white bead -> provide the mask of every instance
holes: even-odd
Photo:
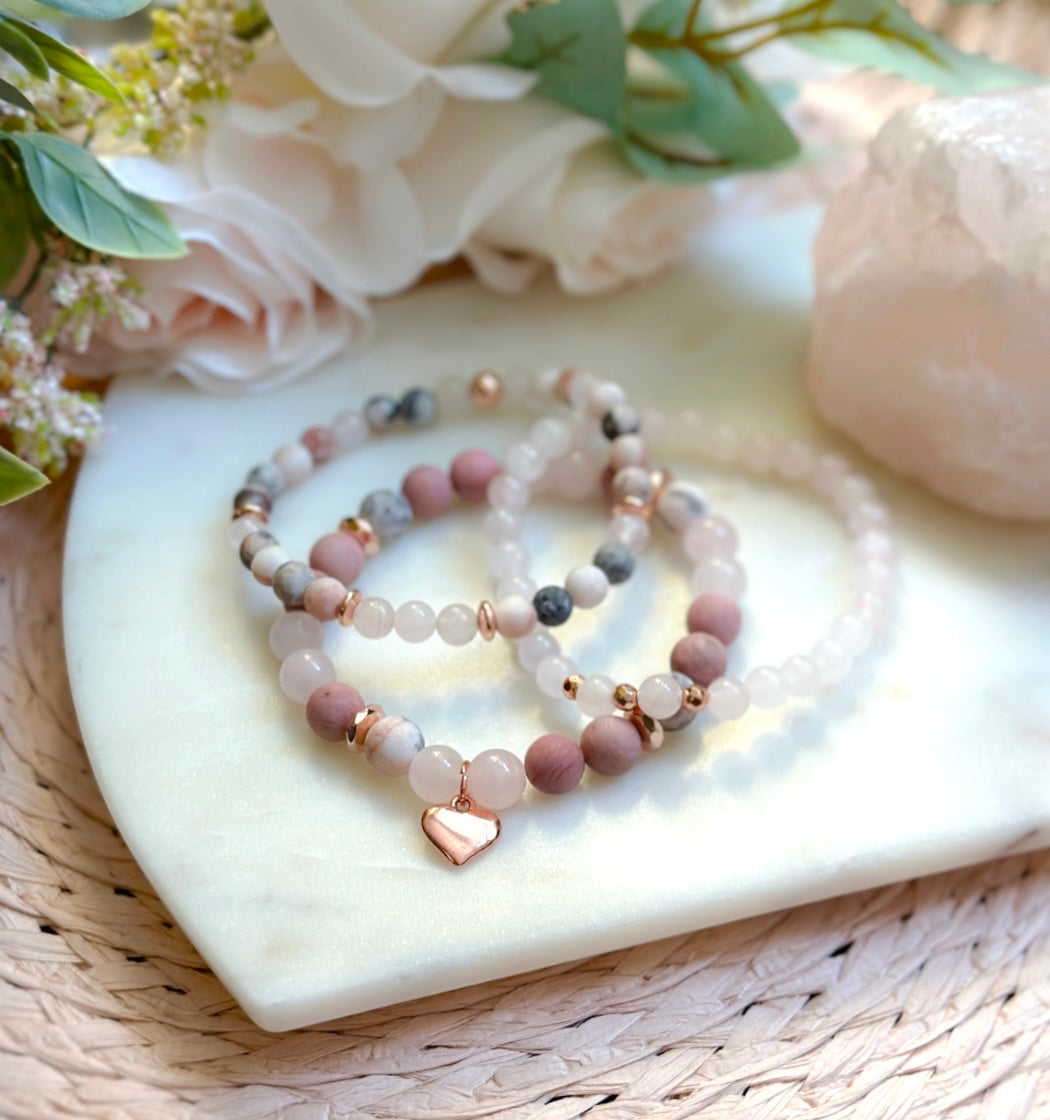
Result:
[[[296,703],[305,704],[312,692],[319,686],[334,682],[336,678],[334,666],[330,659],[319,649],[299,649],[288,655],[282,662],[279,672],[280,687],[287,697]]]
[[[400,605],[396,610],[394,624],[397,633],[404,640],[411,643],[419,643],[427,640],[433,635],[436,625],[435,613],[428,603],[421,601],[409,601]]]
[[[660,522],[672,532],[683,532],[690,522],[707,514],[708,502],[705,492],[696,484],[680,481],[672,481],[664,488],[656,502],[655,513]]]
[[[536,482],[546,471],[547,460],[535,446],[527,442],[521,442],[511,446],[505,457],[505,468],[508,474],[526,483]]]
[[[545,629],[537,626],[532,632],[518,643],[518,661],[527,672],[535,673],[539,665],[546,657],[558,654],[560,650],[560,645],[555,637]]]
[[[272,461],[277,465],[284,475],[287,485],[292,486],[299,484],[312,473],[314,465],[312,455],[306,447],[298,443],[286,443],[277,449],[272,456]]]
[[[330,427],[333,436],[335,449],[341,452],[347,452],[363,444],[368,439],[370,432],[367,421],[362,413],[356,410],[345,410],[338,413],[332,420]]]
[[[544,417],[534,424],[529,435],[529,442],[535,446],[547,460],[553,460],[561,457],[568,453],[572,446],[572,429],[567,423],[554,417]]]
[[[516,514],[504,509],[492,509],[486,515],[484,521],[484,530],[487,540],[493,544],[501,541],[518,539],[521,535],[523,524],[522,519]]]
[[[710,432],[707,450],[712,459],[719,462],[731,462],[736,459],[740,448],[741,439],[739,431],[728,423],[721,423],[714,426]]]
[[[809,482],[815,491],[826,496],[831,494],[849,474],[849,465],[843,457],[832,453],[827,453],[819,456],[813,469]]]
[[[584,678],[578,687],[576,701],[582,713],[593,718],[611,713],[616,709],[612,698],[617,683],[610,677],[598,675]]]
[[[450,604],[442,609],[436,619],[436,629],[440,638],[450,646],[462,646],[468,644],[478,632],[476,610],[464,604]]]
[[[836,484],[831,494],[832,502],[839,511],[848,516],[849,512],[862,502],[873,500],[877,497],[873,484],[865,477],[858,475],[848,475]]]
[[[780,667],[781,676],[790,695],[799,698],[805,698],[813,696],[820,689],[820,676],[816,665],[810,658],[802,655],[795,655],[787,659]]]
[[[586,408],[591,416],[600,419],[609,411],[624,403],[626,399],[625,393],[622,387],[610,381],[596,383],[588,396]]]
[[[601,603],[606,597],[609,587],[608,578],[602,570],[593,564],[586,564],[573,568],[566,577],[564,586],[575,606],[584,609],[590,609]]]
[[[683,548],[687,556],[694,561],[698,562],[711,557],[733,558],[738,544],[738,535],[731,523],[718,516],[708,515],[692,522],[687,528],[683,536]]]
[[[611,543],[620,544],[636,555],[644,551],[648,545],[651,533],[647,521],[642,517],[632,514],[617,514],[611,518],[606,533],[606,539]]]
[[[781,477],[793,481],[801,481],[809,477],[813,469],[816,459],[814,451],[806,444],[792,440],[778,446],[775,451],[774,460],[774,468]]]
[[[860,534],[869,529],[888,531],[891,521],[888,509],[877,501],[867,500],[858,503],[848,515],[848,524],[850,531],[856,534]]]
[[[563,683],[567,678],[577,673],[575,663],[569,658],[556,653],[545,657],[538,664],[535,670],[536,681],[541,691],[546,695],[553,697],[563,697]]]
[[[230,521],[227,531],[227,539],[235,552],[239,551],[240,546],[245,537],[253,532],[266,531],[266,525],[249,516],[241,516]]]
[[[520,800],[526,786],[526,775],[522,762],[511,752],[501,749],[491,749],[477,756],[470,764],[467,770],[466,783],[467,792],[479,805],[490,810],[497,811],[509,808]]]
[[[722,557],[712,557],[700,562],[694,569],[690,579],[690,587],[694,597],[709,592],[719,592],[740,600],[746,588],[746,571],[738,561]]]
[[[505,473],[500,473],[493,478],[489,484],[487,494],[489,504],[495,509],[505,509],[515,513],[521,512],[528,507],[530,496],[530,489],[524,482]]]
[[[261,583],[266,586],[271,586],[274,575],[278,568],[291,559],[287,551],[278,544],[273,544],[260,549],[252,559],[251,570],[252,575]]]
[[[516,576],[526,576],[531,565],[530,555],[525,547],[515,540],[497,542],[490,547],[489,560],[490,572],[495,579],[500,580]]]
[[[848,672],[852,663],[852,659],[843,648],[829,638],[825,638],[817,642],[812,649],[810,654],[819,672],[822,683],[827,684],[832,684],[842,679]]]
[[[536,623],[536,610],[531,600],[519,595],[510,595],[499,599],[494,606],[497,629],[503,637],[514,640],[522,638],[532,630]]]
[[[872,591],[885,595],[890,592],[895,581],[895,573],[893,567],[877,561],[863,561],[858,564],[856,575],[857,591]]]
[[[880,630],[888,621],[891,611],[891,600],[887,595],[873,591],[860,591],[854,598],[850,611],[863,621],[869,624],[874,632]]]
[[[309,648],[320,649],[324,642],[324,627],[322,623],[304,611],[295,610],[282,613],[275,621],[269,630],[269,646],[274,655],[282,660],[297,650]]]
[[[424,749],[425,743],[422,733],[418,726],[404,717],[394,715],[381,717],[371,728],[365,737],[364,748],[368,760],[376,770],[390,776],[406,775],[415,756]]]
[[[787,687],[781,673],[775,668],[768,666],[760,666],[751,670],[745,678],[745,683],[750,693],[751,700],[755,707],[762,709],[774,709],[785,701],[787,693]]]
[[[415,754],[410,763],[408,773],[409,784],[415,794],[425,802],[440,804],[449,802],[459,793],[462,758],[453,748],[442,745],[429,746]]]
[[[637,433],[625,433],[615,438],[610,445],[609,464],[615,471],[630,466],[645,467],[648,461],[648,448],[645,439]]]
[[[495,596],[498,599],[513,595],[520,595],[531,601],[537,589],[535,581],[525,576],[510,576],[498,581],[496,585]]]
[[[860,562],[874,561],[885,564],[893,564],[896,559],[896,546],[893,537],[888,533],[877,530],[866,530],[855,539],[853,546],[854,555]]]
[[[757,473],[764,473],[772,469],[774,462],[776,450],[773,440],[764,434],[753,434],[746,437],[743,441],[740,448],[740,459],[747,468]]]
[[[376,639],[384,637],[390,633],[394,625],[394,609],[390,603],[381,598],[371,597],[361,600],[353,613],[353,627],[365,638]]]
[[[590,395],[598,383],[597,379],[586,371],[575,370],[568,382],[567,393],[569,403],[573,409],[578,410],[585,408]]]
[[[621,501],[630,498],[647,503],[652,499],[654,492],[652,478],[648,470],[638,466],[628,466],[622,468],[615,473],[612,480],[612,492],[614,500]]]
[[[707,709],[714,718],[720,720],[731,720],[739,718],[745,714],[750,704],[750,696],[747,686],[739,679],[727,677],[717,679],[709,686]]]
[[[871,643],[874,631],[872,623],[854,612],[845,612],[837,617],[830,628],[829,635],[832,640],[850,655],[857,656],[864,652]]]
[[[638,704],[644,713],[657,720],[670,718],[682,707],[682,687],[672,673],[650,675],[638,686]]]

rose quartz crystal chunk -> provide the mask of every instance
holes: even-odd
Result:
[[[807,372],[810,391],[823,416],[893,468],[919,479],[936,492],[983,513],[1036,520],[1050,518],[1050,112],[1050,86],[975,97],[931,100],[901,111],[888,121],[870,147],[866,171],[832,200],[816,244],[816,296]]]

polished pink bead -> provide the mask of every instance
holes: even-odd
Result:
[[[353,584],[363,569],[365,562],[365,556],[358,542],[347,533],[337,532],[324,535],[314,544],[309,557],[310,566],[316,570],[334,578],[348,586]]]
[[[703,632],[714,636],[725,645],[731,644],[738,635],[741,627],[741,611],[736,601],[729,596],[719,592],[707,592],[695,598],[688,608],[686,619],[687,629],[691,632]]]
[[[306,719],[311,729],[322,739],[332,742],[342,741],[356,714],[364,709],[365,703],[360,693],[350,685],[342,682],[332,682],[315,688],[306,702]]]
[[[642,750],[642,738],[636,727],[627,719],[612,715],[605,715],[595,719],[584,729],[580,743],[586,764],[597,773],[608,776],[616,776],[627,772],[639,758]]]
[[[309,452],[314,463],[319,464],[326,462],[332,455],[334,448],[334,435],[330,429],[319,426],[315,426],[306,430],[302,435],[300,441]]]
[[[422,519],[433,518],[445,512],[451,503],[454,494],[452,482],[448,475],[436,467],[428,465],[420,465],[409,471],[402,481],[402,492],[409,503],[415,516]]]
[[[303,607],[312,617],[322,622],[334,620],[337,615],[337,609],[346,597],[347,589],[341,581],[327,576],[316,579],[308,586],[304,595]]]
[[[486,498],[489,484],[500,471],[500,465],[497,459],[488,451],[481,449],[472,449],[459,453],[451,464],[450,475],[453,487],[459,496],[469,502],[483,502]]]
[[[716,637],[708,633],[694,632],[680,639],[672,649],[671,658],[671,669],[684,674],[705,687],[725,674],[727,662],[726,646]]]
[[[530,784],[544,794],[561,794],[569,792],[579,784],[585,769],[585,761],[583,751],[579,743],[565,736],[553,732],[539,737],[529,746],[524,759],[525,770]]]

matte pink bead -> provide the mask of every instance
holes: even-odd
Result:
[[[364,709],[365,704],[360,693],[350,685],[342,682],[332,682],[315,688],[306,702],[306,719],[313,732],[326,741],[339,742],[345,739],[346,732],[358,712]]]
[[[308,562],[312,568],[336,579],[349,586],[353,584],[363,569],[365,562],[364,554],[358,542],[347,533],[337,532],[324,535],[313,545]]]
[[[306,589],[303,604],[306,611],[314,618],[322,622],[334,620],[339,606],[346,597],[347,589],[342,582],[332,577],[324,576],[313,581]]]
[[[671,658],[671,668],[684,674],[705,687],[725,674],[727,662],[726,646],[716,637],[708,633],[694,632],[680,639],[672,649]]]
[[[719,592],[707,592],[695,598],[688,608],[686,619],[687,629],[691,632],[703,632],[714,636],[725,645],[731,644],[738,636],[741,626],[741,612],[737,603],[729,596]]]
[[[486,499],[488,486],[492,480],[500,471],[500,463],[490,452],[482,449],[471,449],[460,453],[451,463],[450,476],[453,488],[460,497],[469,502],[481,502]]]
[[[319,464],[326,462],[332,455],[334,448],[334,435],[330,429],[320,426],[315,426],[306,430],[302,435],[300,441],[309,452],[314,463]]]
[[[561,794],[569,792],[579,784],[585,769],[585,761],[583,751],[579,743],[565,736],[553,732],[537,738],[528,748],[524,760],[526,774],[533,787],[546,794]]]
[[[580,744],[587,765],[597,773],[608,776],[616,776],[626,772],[637,762],[642,750],[641,734],[629,720],[611,715],[605,715],[595,719],[584,729]]]
[[[403,479],[401,489],[417,518],[425,519],[435,517],[445,512],[451,503],[454,494],[452,482],[448,475],[436,467],[428,465],[420,465],[409,471]]]

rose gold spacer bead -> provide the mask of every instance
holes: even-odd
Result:
[[[563,693],[566,698],[575,701],[577,697],[579,687],[582,683],[583,679],[579,674],[572,674],[565,679],[562,686]]]
[[[657,468],[650,471],[650,479],[653,490],[653,497],[650,504],[654,504],[664,490],[674,478],[668,470],[661,468]]]
[[[343,519],[339,524],[339,531],[344,532],[353,537],[359,544],[365,556],[374,556],[380,549],[380,540],[370,522],[363,518],[357,517],[349,517]]]
[[[489,600],[483,600],[479,605],[477,612],[477,622],[480,635],[486,641],[492,641],[497,631],[495,608]]]
[[[683,690],[682,706],[691,712],[698,712],[707,706],[708,700],[708,690],[701,685],[695,683]]]
[[[263,524],[268,524],[270,519],[269,511],[260,506],[249,503],[245,503],[236,507],[232,512],[231,520],[236,520],[241,517],[245,516],[249,516]]]
[[[612,506],[612,515],[630,514],[641,517],[646,520],[650,520],[653,510],[652,502],[646,502],[634,496],[628,496]]]
[[[386,713],[380,705],[368,705],[354,716],[352,725],[347,729],[346,736],[347,745],[353,753],[362,753],[364,749],[365,738],[371,729]]]
[[[626,683],[622,683],[617,685],[613,693],[613,701],[616,707],[626,712],[633,712],[637,704],[637,690],[633,685]]]
[[[638,729],[642,737],[644,750],[657,750],[662,747],[664,739],[664,729],[659,722],[636,707],[629,717]]]
[[[352,625],[354,613],[363,596],[359,590],[351,588],[336,609],[336,617],[342,626],[348,627]]]
[[[471,403],[480,410],[489,410],[498,405],[503,395],[503,382],[499,375],[490,370],[482,370],[475,375],[471,381],[468,392]]]

